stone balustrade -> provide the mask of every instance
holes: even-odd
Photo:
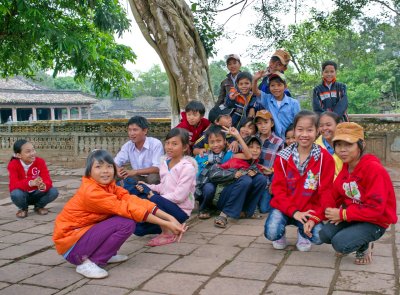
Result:
[[[77,167],[82,166],[89,152],[94,149],[99,148],[105,149],[115,155],[127,140],[127,119],[113,119],[111,120],[82,120],[60,121],[47,121],[6,124],[0,125],[0,160],[7,161],[12,154],[12,147],[14,142],[19,139],[27,139],[33,143],[40,156],[51,162],[58,162],[67,167]],[[384,163],[393,164],[400,164],[400,114],[382,115],[351,115],[351,120],[362,125],[366,131],[367,151],[376,154]],[[149,135],[163,140],[170,129],[171,119],[149,119],[150,124]]]

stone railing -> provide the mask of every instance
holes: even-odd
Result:
[[[30,123],[4,124],[0,126],[0,160],[7,161],[12,154],[12,145],[18,139],[27,139],[33,143],[40,156],[53,163],[58,162],[67,167],[81,167],[90,151],[96,148],[106,149],[114,155],[118,152],[120,148],[127,140],[127,119],[119,119],[115,120],[95,120],[45,121]],[[375,154],[386,164],[400,164],[400,114],[393,115],[352,115],[351,120],[364,126],[366,133],[367,151]],[[150,125],[149,135],[163,140],[170,129],[170,119],[149,119]]]
[[[100,148],[105,149],[114,155],[118,152],[122,145],[128,140],[127,133],[127,119],[116,119],[114,120],[82,120],[60,121],[43,121],[31,123],[26,123],[6,124],[0,125],[0,159],[4,161],[9,158],[13,154],[12,147],[15,141],[19,139],[25,139],[31,141],[38,152],[38,155],[53,163],[58,162],[63,165],[70,167],[81,166],[84,162],[88,154],[91,150]],[[149,135],[163,140],[171,127],[171,123],[170,119],[149,119],[150,124]]]

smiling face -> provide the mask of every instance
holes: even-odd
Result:
[[[251,87],[251,81],[249,79],[245,78],[242,79],[237,82],[237,84],[238,88],[242,94],[246,95],[250,93]]]
[[[227,61],[227,67],[230,73],[234,76],[235,76],[239,73],[241,65],[241,63],[235,59],[232,58]]]
[[[251,122],[247,122],[244,126],[241,127],[239,132],[241,137],[244,138],[249,137],[247,136],[254,135],[256,133],[256,129],[255,125]]]
[[[273,121],[270,119],[256,118],[256,125],[258,130],[261,135],[266,136],[270,136],[272,132],[272,128],[274,125]]]
[[[225,149],[226,145],[226,139],[220,134],[210,134],[208,137],[208,144],[210,149],[213,153],[218,154],[222,152]]]
[[[220,115],[216,121],[215,120],[215,124],[220,126],[230,128],[232,125],[232,119],[230,115]]]
[[[288,146],[292,144],[297,141],[296,140],[294,134],[294,130],[291,130],[286,132],[285,141],[286,145]]]
[[[299,119],[294,129],[295,138],[299,145],[299,147],[306,149],[310,148],[315,140],[317,135],[317,129],[311,117],[306,116]]]
[[[334,66],[332,65],[327,65],[322,72],[322,76],[324,80],[328,83],[332,83],[332,82],[336,77],[336,71]]]
[[[105,161],[101,162],[94,160],[90,173],[91,178],[92,178],[98,183],[102,185],[107,185],[111,183],[114,179],[114,165],[106,162]]]
[[[181,138],[178,136],[174,136],[165,141],[165,151],[167,156],[171,158],[175,158],[175,159],[183,157],[184,153],[187,148],[187,146],[183,146],[183,144]]]
[[[280,72],[286,71],[285,70],[286,68],[282,63],[279,58],[273,59],[271,58],[269,62],[269,68],[271,73],[279,71]]]
[[[320,117],[319,126],[319,130],[322,136],[329,142],[333,139],[337,124],[333,118],[327,115],[324,115]]]
[[[16,157],[20,159],[26,164],[28,165],[34,162],[36,157],[36,152],[33,146],[30,142],[26,142],[26,143],[22,145],[20,153],[16,153]]]
[[[148,129],[143,129],[139,127],[139,126],[135,124],[132,124],[128,126],[128,136],[131,141],[136,144],[140,144],[145,142],[143,141],[145,141]]]
[[[253,140],[253,142],[252,140],[248,146],[250,152],[252,156],[252,160],[258,160],[261,154],[261,147],[258,141]]]
[[[269,86],[271,94],[278,100],[282,100],[283,99],[285,87],[286,87],[284,83],[277,79],[275,79],[270,82]]]

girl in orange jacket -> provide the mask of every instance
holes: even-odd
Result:
[[[158,209],[153,202],[136,197],[115,183],[115,178],[117,174],[117,169],[112,157],[106,150],[95,150],[88,157],[86,166],[85,175],[82,179],[82,183],[76,194],[67,202],[60,214],[56,218],[53,236],[57,252],[71,263],[77,265],[76,271],[88,278],[103,278],[108,275],[107,271],[98,266],[108,263],[122,262],[129,258],[124,255],[117,255],[117,251],[124,242],[131,236],[135,229],[136,223],[144,221],[160,225],[161,229],[180,235],[186,230],[186,226],[181,224],[172,216]]]

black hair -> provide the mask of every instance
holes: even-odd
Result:
[[[20,139],[15,142],[14,142],[13,146],[13,150],[15,154],[20,153],[21,153],[22,149],[22,146],[26,144],[27,142],[28,144],[28,141],[24,139]]]
[[[302,110],[295,116],[293,124],[293,128],[295,129],[297,125],[299,120],[306,117],[310,118],[317,131],[318,131],[319,125],[319,117],[315,112],[307,110]]]
[[[245,126],[249,123],[255,127],[255,131],[258,132],[258,129],[253,117],[247,117],[245,121],[240,125],[239,129]]]
[[[173,137],[174,137],[178,136],[181,140],[183,146],[188,146],[189,144],[189,134],[187,130],[182,128],[172,128],[168,133],[165,139],[165,142]]]
[[[117,176],[117,168],[113,158],[110,153],[105,150],[97,149],[93,149],[95,150],[92,150],[87,159],[86,164],[85,172],[84,172],[86,177],[90,177],[91,175],[91,170],[95,161],[99,162],[101,164],[105,163],[112,164],[114,168],[114,178],[118,177]]]
[[[251,74],[248,72],[241,72],[237,75],[236,80],[236,85],[238,84],[240,80],[244,79],[248,79],[251,83],[252,82],[252,78],[253,78]]]
[[[321,69],[322,67],[322,71],[324,71],[327,65],[328,66],[330,65],[333,66],[336,72],[337,68],[337,63],[333,61],[329,60],[328,61],[324,61],[322,64]]]
[[[211,124],[211,126],[207,129],[206,134],[206,139],[208,140],[211,134],[216,136],[221,135],[224,139],[224,140],[226,139],[226,135],[221,126],[213,124]]]
[[[204,104],[199,101],[193,100],[194,101],[190,101],[185,107],[185,111],[186,113],[190,111],[195,112],[200,112],[198,113],[202,116],[204,116],[205,112],[205,108]]]
[[[269,59],[273,62],[277,62],[277,61],[281,62],[280,58],[277,56],[273,56]]]
[[[272,81],[277,81],[285,85],[285,86],[287,85],[286,81],[281,78],[280,76],[276,75],[272,77],[268,80],[270,85]]]
[[[273,124],[271,128],[271,132],[275,132],[275,122],[272,116],[272,115],[271,113],[271,118],[268,120],[271,120],[272,124]],[[255,117],[254,122],[256,126],[256,131],[258,132],[257,124],[258,120],[258,119],[262,119],[265,120],[264,118],[260,117]]]
[[[250,136],[250,138],[247,138],[246,143],[247,146],[251,146],[249,145],[253,142],[257,142],[260,147],[262,146],[262,142],[261,144],[260,139],[255,136]]]
[[[365,141],[361,139],[360,139],[356,142],[358,149],[359,147],[360,153],[360,159],[361,157],[364,153],[366,148],[365,145]],[[337,140],[333,142],[333,147],[335,150],[337,143],[338,142],[342,140]]]
[[[321,114],[320,113],[320,118],[324,116],[328,116],[332,118],[336,123],[337,124],[341,123],[340,122],[340,116],[335,113],[330,111],[326,111]]]
[[[294,131],[294,125],[292,124],[290,124],[287,128],[285,132],[285,137],[286,137],[288,132],[293,131]]]
[[[135,117],[131,117],[128,122],[127,125],[128,126],[135,124],[136,125],[142,129],[147,129],[149,128],[149,124],[146,118],[145,118],[141,116],[133,116]]]

